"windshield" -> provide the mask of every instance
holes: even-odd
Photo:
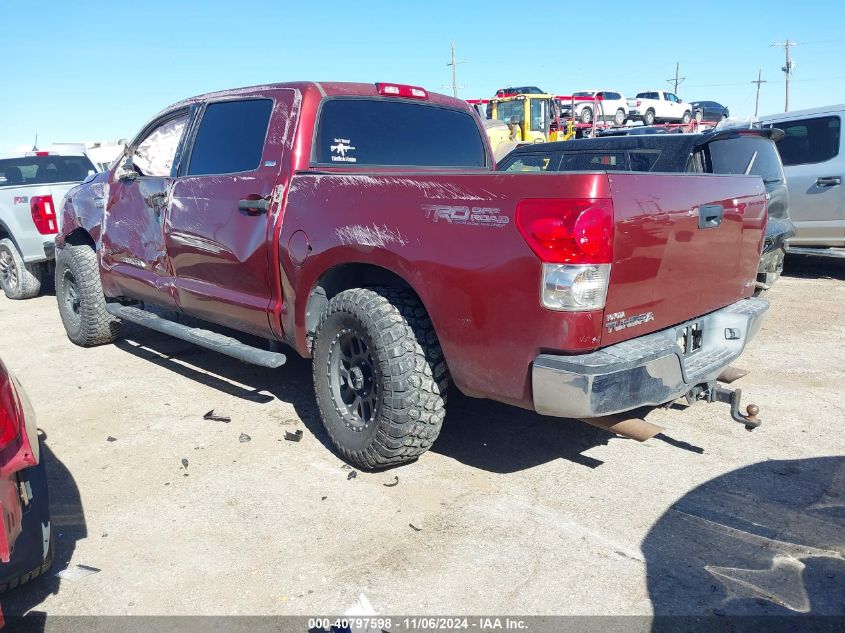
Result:
[[[496,119],[509,123],[514,117],[517,123],[521,123],[524,116],[524,100],[515,100],[511,101],[499,102],[496,106]]]
[[[30,156],[7,159],[0,159],[0,187],[15,186],[24,186],[68,182],[82,182],[90,173],[96,173],[96,168],[87,156],[67,156],[50,155],[46,156]]]

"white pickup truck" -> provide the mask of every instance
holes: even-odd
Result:
[[[37,296],[41,289],[41,282],[54,257],[55,248],[54,239],[60,228],[56,209],[67,191],[97,171],[90,159],[84,154],[61,154],[45,151],[35,151],[26,153],[0,154],[0,285],[9,299],[27,299]]]
[[[661,122],[675,122],[688,123],[692,117],[692,106],[681,99],[671,92],[658,90],[639,92],[635,99],[628,99],[628,118],[632,120],[642,120],[645,125],[650,125]]]

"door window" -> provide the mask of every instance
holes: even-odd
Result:
[[[174,158],[188,119],[188,112],[171,117],[156,127],[142,140],[135,147],[132,159],[132,166],[141,176],[158,177],[170,177]]]
[[[786,134],[777,143],[784,166],[825,162],[838,155],[840,142],[841,126],[840,118],[836,116],[827,116],[809,119],[768,124],[767,127],[776,127],[783,130]]]
[[[205,109],[192,149],[187,175],[195,175],[228,174],[252,171],[258,168],[262,155],[273,103],[271,99],[250,99],[211,103]]]

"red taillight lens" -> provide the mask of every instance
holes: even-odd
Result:
[[[598,264],[612,262],[613,232],[613,210],[611,199],[525,199],[517,205],[516,224],[524,239],[542,262],[549,263]]]
[[[32,196],[30,199],[31,212],[33,221],[38,232],[43,235],[48,235],[58,233],[57,220],[53,199],[51,195],[46,196]]]
[[[636,99],[636,103],[637,107],[641,106],[642,101],[638,99],[637,101]]]
[[[385,96],[392,96],[408,98],[423,99],[428,99],[428,93],[422,88],[414,86],[399,84],[392,84],[378,83],[376,85],[379,94]]]
[[[20,403],[13,382],[0,362],[0,449],[4,448],[15,439],[18,435],[20,427]]]

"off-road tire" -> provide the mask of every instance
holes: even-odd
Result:
[[[121,321],[106,311],[106,303],[100,279],[98,260],[95,251],[88,245],[67,245],[57,251],[55,274],[55,288],[60,315],[68,337],[75,344],[84,347],[96,346],[113,342],[119,333]],[[75,290],[76,302],[70,299],[71,284]]]
[[[643,116],[643,122],[645,126],[653,125],[656,121],[655,114],[654,110],[648,109]]]
[[[592,122],[593,112],[591,108],[585,107],[581,112],[579,119],[581,123],[587,124]]]
[[[420,301],[408,290],[388,287],[346,289],[331,299],[322,314],[316,330],[313,353],[313,376],[317,403],[327,432],[344,459],[362,469],[378,469],[414,460],[429,449],[439,435],[445,414],[446,396],[449,380],[447,367],[431,321]],[[343,360],[343,337],[360,337],[371,357],[373,393],[377,394],[371,418],[366,421],[343,410],[344,402],[340,398],[343,381],[334,364]],[[347,391],[350,384],[347,370]]]
[[[5,583],[0,585],[0,594],[2,594],[22,586],[44,574],[52,567],[54,559],[54,535],[52,529],[46,557],[38,567],[16,578],[12,579]]]
[[[43,263],[26,264],[14,243],[10,238],[0,239],[0,284],[7,298],[14,300],[22,300],[36,297],[40,292],[44,267]]]

